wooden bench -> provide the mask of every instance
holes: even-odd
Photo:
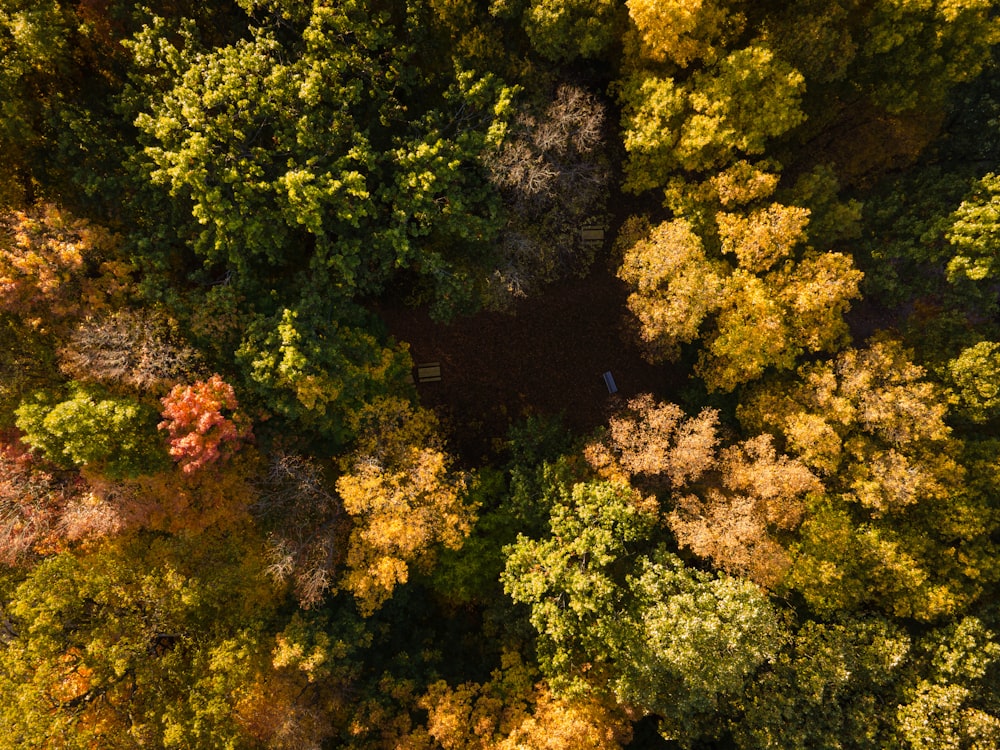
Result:
[[[437,382],[441,381],[441,367],[439,362],[431,362],[417,365],[417,381],[421,383],[433,382]]]
[[[581,242],[585,246],[600,246],[604,244],[605,232],[603,228],[599,226],[583,226],[580,231]]]

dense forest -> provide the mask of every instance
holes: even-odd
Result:
[[[1000,6],[993,0],[149,0],[0,0],[0,749],[613,750],[618,748],[994,750],[1000,743]]]

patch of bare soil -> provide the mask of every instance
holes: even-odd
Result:
[[[641,392],[666,393],[677,387],[684,377],[667,367],[652,366],[643,359],[630,332],[625,286],[598,262],[589,277],[555,284],[538,297],[519,301],[512,314],[484,312],[446,324],[432,322],[425,310],[385,305],[378,309],[393,336],[409,344],[415,364],[440,362],[442,381],[416,384],[423,404],[437,410],[452,435],[452,447],[468,462],[478,462],[502,441],[511,422],[530,415],[560,415],[566,425],[581,434],[605,423],[613,407]],[[611,396],[602,375],[610,370],[619,391]]]

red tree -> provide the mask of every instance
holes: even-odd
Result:
[[[170,436],[170,455],[179,462],[184,473],[191,473],[206,465],[231,456],[243,442],[252,438],[252,430],[248,419],[237,411],[238,404],[232,387],[217,374],[205,381],[200,381],[190,386],[177,385],[162,399],[164,420],[157,426],[168,431]]]

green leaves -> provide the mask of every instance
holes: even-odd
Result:
[[[331,6],[315,2],[309,16],[290,30],[269,23],[254,28],[250,38],[225,47],[183,55],[163,97],[151,97],[136,123],[146,136],[144,154],[151,179],[187,205],[201,230],[194,248],[209,261],[233,268],[242,287],[252,291],[268,275],[288,302],[295,285],[281,275],[308,268],[317,287],[344,299],[378,290],[400,268],[414,268],[444,297],[457,291],[446,279],[462,248],[487,243],[497,228],[496,210],[476,160],[486,143],[499,137],[493,126],[505,118],[510,95],[495,78],[456,70],[450,88],[424,78],[405,39],[388,19],[354,4]],[[153,57],[152,48],[165,44],[153,31],[134,41],[137,54]],[[476,126],[453,132],[453,118],[460,112]]]
[[[742,691],[745,683],[760,665],[774,658],[782,637],[775,610],[754,584],[734,578],[717,577],[687,568],[675,555],[654,544],[656,515],[638,493],[620,484],[586,483],[563,489],[563,499],[552,508],[550,538],[535,541],[522,536],[507,549],[508,561],[502,580],[512,599],[531,605],[531,620],[538,633],[538,653],[541,666],[553,686],[561,690],[610,689],[617,701],[663,717],[662,733],[686,741],[717,730],[718,712]]]
[[[44,392],[38,392],[16,410],[18,427],[24,433],[23,441],[40,450],[53,462],[70,466],[88,466],[111,477],[132,477],[157,471],[167,466],[164,447],[155,430],[156,410],[127,397],[115,396],[96,387],[73,383],[65,400]]]
[[[345,441],[349,436],[348,420],[370,399],[400,385],[411,365],[406,350],[382,343],[358,318],[360,311],[332,311],[326,305],[327,316],[322,315],[323,309],[283,310],[280,315],[272,318],[258,317],[251,326],[236,356],[256,390],[265,397],[268,408],[334,440]]]
[[[958,253],[947,264],[948,280],[954,283],[962,280],[981,281],[995,277],[999,270],[997,258],[1000,245],[1000,176],[991,173],[976,182],[971,193],[950,217],[950,227],[944,235]]]
[[[762,154],[769,140],[787,132],[805,120],[799,101],[806,86],[802,75],[763,46],[753,46],[735,51],[712,66],[698,72],[682,83],[672,78],[638,73],[622,85],[624,143],[629,155],[626,167],[626,189],[635,192],[666,185],[672,172],[725,168],[742,156]]]

